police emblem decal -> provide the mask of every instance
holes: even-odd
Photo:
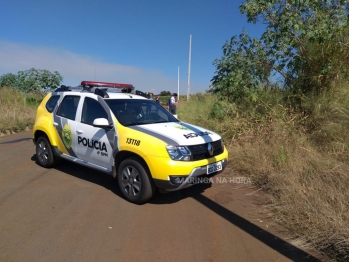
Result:
[[[67,149],[70,149],[72,144],[72,134],[70,126],[67,122],[63,128],[62,132],[62,136],[63,142]]]

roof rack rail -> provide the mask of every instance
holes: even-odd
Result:
[[[114,88],[120,90],[119,92],[124,93],[134,93],[141,96],[147,97],[147,95],[141,91],[135,90],[134,91],[134,86],[131,84],[111,83],[107,82],[87,81],[81,81],[81,85],[74,87],[63,85],[53,91],[56,92],[76,91],[89,92],[90,92],[100,96],[104,98],[109,98],[109,96],[107,92],[109,88]]]
[[[71,91],[70,86],[61,85],[61,86],[53,91],[58,92]]]
[[[148,98],[147,94],[141,91],[137,90],[135,92],[136,95],[144,96],[142,97]]]
[[[107,90],[96,88],[94,92],[95,94],[100,96],[104,98],[109,98],[109,96],[107,92],[105,91]]]

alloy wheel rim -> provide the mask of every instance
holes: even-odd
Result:
[[[48,161],[48,149],[46,143],[45,144],[42,140],[38,145],[38,153],[37,151],[38,158],[40,162],[45,163]]]
[[[135,168],[130,166],[127,166],[123,169],[122,174],[122,186],[124,191],[130,196],[136,196],[140,193],[141,189],[141,177],[139,173]]]

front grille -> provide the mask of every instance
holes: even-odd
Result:
[[[193,156],[193,159],[194,161],[199,160],[206,159],[220,154],[223,153],[223,149],[224,150],[222,146],[221,140],[217,140],[219,141],[211,142],[210,141],[212,148],[213,146],[213,154],[211,157],[208,151],[208,143],[198,145],[188,146],[187,145],[188,148],[191,152]]]

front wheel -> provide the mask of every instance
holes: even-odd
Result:
[[[118,169],[118,173],[117,178],[119,187],[124,197],[129,201],[137,204],[141,204],[146,202],[153,196],[155,191],[155,187],[150,178],[146,168],[144,166],[136,157],[132,157],[122,161]]]
[[[51,167],[55,166],[58,162],[58,160],[53,154],[51,146],[46,137],[40,136],[42,137],[39,137],[36,143],[36,155],[38,163],[40,166],[48,168]]]

